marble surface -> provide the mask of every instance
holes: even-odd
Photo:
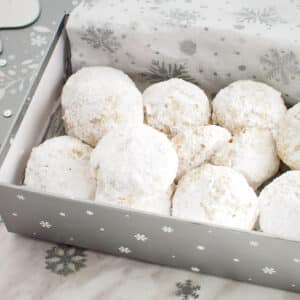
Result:
[[[6,232],[5,226],[1,223],[0,228],[1,253],[2,259],[0,267],[0,291],[1,299],[13,299],[31,300],[44,299],[48,300],[71,299],[104,299],[108,300],[135,299],[180,299],[187,300],[200,299],[211,300],[215,299],[230,300],[241,299],[246,300],[251,299],[293,300],[300,299],[300,295],[252,285],[200,274],[148,264],[126,259],[70,247],[55,245],[46,242],[34,240]]]
[[[287,300],[300,299],[300,295],[290,293],[195,273],[147,264],[122,258],[114,257],[90,251],[68,247],[30,239],[7,232],[3,223],[0,223],[0,251],[2,259],[0,266],[0,299],[18,300],[57,299],[157,299],[203,299],[207,300],[218,299],[228,300],[241,299]],[[0,145],[4,138],[5,134],[13,121],[15,114],[28,88],[49,43],[51,35],[55,29],[63,11],[67,10],[78,4],[78,0],[41,0],[42,12],[38,22],[27,28],[15,30],[4,30],[0,32],[0,36],[4,43],[4,50],[0,57],[7,62],[0,67],[0,112],[6,111],[0,130]]]

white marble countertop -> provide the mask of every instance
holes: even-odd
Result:
[[[112,300],[131,299],[177,299],[190,300],[197,299],[214,300],[218,299],[227,300],[251,300],[256,299],[271,300],[293,300],[300,299],[300,295],[219,278],[181,270],[173,269],[135,261],[71,247],[61,246],[31,239],[7,232],[3,222],[0,226],[0,236],[1,246],[0,251],[2,259],[0,266],[0,298],[12,300],[65,299],[81,300],[100,299]]]
[[[48,299],[107,299],[203,299],[208,300],[217,299],[229,300],[240,299],[275,299],[300,299],[300,295],[199,274],[134,261],[85,250],[61,246],[30,239],[7,232],[3,223],[0,223],[0,238],[1,244],[0,251],[2,259],[0,266],[0,299],[11,300],[20,299],[25,300]],[[45,54],[45,50],[50,40],[51,33],[56,28],[58,21],[64,10],[78,4],[78,0],[41,0],[42,8],[42,13],[37,23],[27,28],[12,31],[4,30],[1,34],[4,44],[4,51],[0,58],[7,60],[7,65],[2,67],[0,71],[4,80],[0,81],[0,111],[11,108],[12,118],[6,120],[7,129],[13,120],[14,113],[33,77],[39,62]],[[5,128],[1,128],[0,143],[5,133]]]

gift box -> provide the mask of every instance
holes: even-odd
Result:
[[[287,103],[294,103],[300,92],[296,85],[300,48],[296,42],[297,23],[295,2],[288,5],[283,1],[272,2],[272,9],[268,5],[268,1],[256,1],[250,4],[242,1],[222,1],[209,1],[207,5],[194,1],[149,1],[142,4],[135,0],[129,5],[121,1],[82,2],[69,17],[64,17],[29,92],[25,97],[16,119],[1,149],[0,160],[0,212],[8,231],[39,239],[68,244],[153,263],[191,270],[296,292],[300,292],[300,242],[276,237],[257,231],[243,231],[209,224],[192,222],[180,219],[76,199],[68,199],[52,194],[41,193],[22,185],[26,164],[32,148],[47,138],[62,134],[63,130],[60,115],[59,95],[66,78],[80,67],[88,65],[110,65],[124,70],[143,88],[151,83],[174,77],[180,77],[203,86],[212,95],[220,88],[237,79],[252,78],[266,82],[284,92]],[[294,33],[287,32],[295,24]],[[291,20],[286,19],[291,11]]]

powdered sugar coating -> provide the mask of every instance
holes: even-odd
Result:
[[[144,124],[134,126],[120,127],[111,131],[101,139],[91,156],[91,163],[92,169],[96,172],[98,183],[105,185],[107,190],[114,190],[124,198],[137,197],[140,195],[161,193],[166,191],[172,183],[176,175],[178,164],[178,160],[176,152],[173,145],[164,134]]]
[[[260,226],[262,230],[267,233],[276,235],[285,238],[296,240],[300,240],[300,228],[299,224],[300,220],[300,171],[287,171],[282,175],[273,180],[272,182],[263,189],[259,197],[260,209]]]
[[[255,127],[269,129],[275,138],[277,132],[279,123],[286,111],[286,108],[280,92],[269,86],[263,83],[249,80],[240,80],[233,83],[218,92],[212,103],[213,111],[212,117],[214,124],[218,124],[228,129],[234,134],[244,129]]]
[[[193,128],[208,124],[211,116],[209,100],[203,91],[197,86],[189,82],[176,78],[166,80],[152,85],[145,90],[143,94],[143,99],[145,111],[146,121],[149,125],[166,134],[170,137],[182,132],[189,128]]]
[[[232,141],[228,143],[216,153],[212,158],[211,162],[216,165],[228,166],[234,169],[244,175],[250,185],[255,189],[256,189],[267,180],[273,176],[278,172],[280,162],[277,153],[275,142],[272,135],[269,130],[257,128],[248,128],[250,129],[244,130],[233,136]]]
[[[110,130],[120,125],[122,126],[131,123],[143,123],[143,113],[142,96],[131,79],[126,74],[119,70],[108,67],[85,67],[71,76],[66,83],[63,89],[62,96],[62,105],[64,112],[64,121],[67,133],[69,135],[76,137],[93,146]]]
[[[177,175],[178,180],[186,172],[191,169],[199,166],[203,163],[209,161],[213,154],[225,145],[231,138],[230,132],[226,129],[219,126],[213,125],[209,125],[196,128],[190,128],[176,135],[172,140],[176,148],[177,154],[179,159],[179,163]]]
[[[230,168],[221,166],[214,166],[210,164],[205,164],[197,168],[193,169],[185,175],[180,180],[173,198],[173,203],[172,214],[173,216],[199,222],[205,222],[240,229],[253,229],[255,223],[258,215],[258,200],[256,195],[243,176],[237,172]]]
[[[285,116],[281,122],[279,126],[278,136],[276,140],[277,144],[278,154],[285,164],[286,164],[292,169],[300,169],[300,102],[288,110]]]
[[[170,215],[171,199],[174,189],[174,185],[171,185],[167,191],[147,194],[134,194],[124,196],[124,194],[115,189],[112,189],[109,184],[107,185],[99,180],[98,181],[95,201],[99,203],[107,203],[121,207],[135,209],[143,211],[161,214],[169,216]]]
[[[48,140],[32,150],[30,157],[28,161],[26,170],[24,184],[39,191],[57,194],[71,198],[76,198],[94,200],[96,185],[96,181],[90,172],[89,161],[92,148],[78,140],[72,137],[66,136],[60,136]]]

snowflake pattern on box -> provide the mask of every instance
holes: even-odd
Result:
[[[7,57],[9,62],[6,67],[0,70],[0,100],[7,95],[15,96],[17,94],[21,93],[30,85],[34,78],[36,74],[37,68],[41,60],[44,55],[44,50],[40,50],[37,54],[20,62],[16,62],[16,57],[13,53]],[[48,27],[40,25],[32,26],[32,29],[29,33],[29,39],[32,50],[33,53],[33,48],[39,48],[47,46],[49,39],[49,33],[52,33]]]
[[[86,41],[88,45],[92,46],[95,49],[100,49],[105,52],[114,53],[121,48],[121,45],[110,26],[107,22],[101,28],[96,28],[92,26],[88,27],[84,29],[85,33],[81,36],[81,40]]]
[[[265,73],[266,78],[270,80],[274,80],[283,84],[289,84],[291,81],[296,79],[300,74],[299,62],[294,52],[290,51],[280,51],[276,49],[270,49],[269,52],[260,58],[260,62],[262,66]]]
[[[148,71],[140,74],[142,78],[142,79],[151,84],[167,80],[173,78],[180,78],[186,80],[190,82],[196,83],[196,80],[189,75],[186,65],[179,63],[178,64],[174,63],[173,64],[162,61],[162,62],[158,60],[152,60],[150,67],[149,66]]]
[[[285,23],[278,13],[278,11],[273,7],[268,7],[266,8],[259,9],[249,8],[243,8],[235,14],[237,19],[236,21],[239,23],[257,23],[265,25],[270,28],[274,25],[278,24]]]
[[[164,18],[165,24],[166,24],[173,27],[173,26],[177,26],[185,28],[191,27],[192,25],[196,24],[200,17],[200,15],[199,11],[193,10],[183,10],[178,8],[174,8],[167,12],[162,10],[162,14]]]
[[[145,242],[149,239],[148,238],[145,234],[136,233],[138,234],[135,234],[134,236],[137,241]]]
[[[184,282],[180,282],[176,283],[177,291],[176,289],[175,295],[179,297],[181,298],[179,299],[186,300],[199,299],[199,295],[200,287],[199,285],[193,285],[192,281],[189,279]]]
[[[272,267],[264,266],[266,267],[262,268],[262,272],[265,274],[270,275],[272,275],[276,273],[276,270]]]
[[[40,226],[43,228],[49,229],[53,226],[52,225],[49,221],[43,220],[40,221]]]
[[[47,269],[56,274],[66,276],[70,274],[78,271],[84,267],[86,267],[86,263],[87,259],[86,258],[85,250],[65,245],[59,245],[51,248],[52,249],[46,250],[47,254],[45,258],[46,265],[46,269]]]

